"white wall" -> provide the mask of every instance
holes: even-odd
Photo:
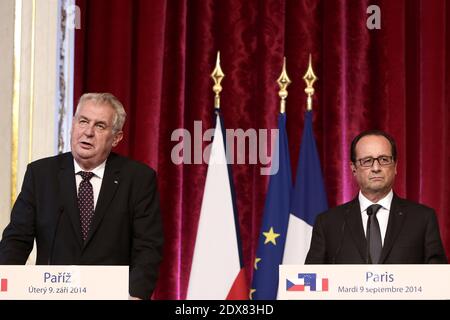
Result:
[[[58,0],[0,0],[0,136],[2,140],[0,147],[0,231],[2,231],[9,221],[11,208],[14,200],[20,190],[27,164],[33,160],[57,154],[58,136],[57,116],[59,108],[58,78],[59,50],[58,32],[60,27],[60,8]],[[14,132],[14,114],[17,114],[17,130]],[[67,115],[71,119],[71,109]]]
[[[0,87],[0,136],[2,140],[0,144],[0,230],[2,230],[9,220],[11,197],[11,152],[12,142],[11,138],[12,130],[12,111],[13,89],[13,54],[14,32],[14,0],[2,0],[0,3]]]

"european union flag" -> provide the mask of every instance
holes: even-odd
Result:
[[[290,211],[290,195],[292,191],[292,180],[288,142],[286,130],[286,115],[283,113],[279,115],[278,125],[279,129],[279,136],[272,159],[272,168],[279,169],[276,173],[270,176],[269,187],[265,202],[261,232],[260,231],[257,253],[254,264],[254,271],[252,287],[250,294],[251,299],[276,299],[278,290],[279,266],[282,262],[288,222]]]
[[[301,273],[298,275],[299,279],[304,279],[304,285],[305,287],[309,286],[310,287],[310,291],[316,291],[316,280],[317,276],[316,273]]]
[[[320,163],[313,132],[312,121],[312,111],[306,111],[305,116],[304,127],[297,169],[295,185],[291,201],[291,213],[289,219],[288,233],[284,251],[283,264],[304,264],[305,260],[311,241],[312,229],[316,216],[328,208],[327,201]]]

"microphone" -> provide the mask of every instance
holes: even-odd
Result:
[[[337,248],[332,260],[332,264],[336,264],[336,259],[341,250],[342,247],[345,234],[346,222],[348,209],[347,209],[344,214],[344,220],[341,227],[341,235],[338,247]]]
[[[53,263],[53,257],[55,242],[58,228],[61,217],[64,211],[64,206],[61,205],[58,211],[58,215],[56,221],[53,237],[50,248],[49,256],[48,261],[48,265],[52,265]]]

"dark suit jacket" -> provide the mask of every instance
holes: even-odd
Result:
[[[149,299],[156,282],[161,255],[163,237],[155,172],[147,166],[113,153],[108,157],[92,224],[86,241],[82,241],[79,211],[77,207],[77,194],[72,153],[64,154],[39,160],[28,165],[21,191],[11,213],[11,221],[4,231],[0,246],[0,264],[25,264],[36,238],[37,248],[37,264],[72,265],[130,265],[130,295]]]
[[[441,242],[437,220],[433,209],[398,197],[394,194],[391,206],[386,233],[379,263],[386,264],[414,264],[437,263],[447,263],[447,259]],[[362,222],[359,200],[355,198],[354,200],[320,214],[317,218],[314,226],[310,249],[305,262],[307,264],[365,264],[367,260],[367,245]]]

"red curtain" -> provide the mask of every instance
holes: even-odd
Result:
[[[287,101],[288,131],[293,170],[297,163],[306,99],[302,77],[306,71],[308,54],[312,53],[314,70],[319,79],[316,83],[313,105],[315,111],[314,126],[330,207],[354,198],[357,192],[349,167],[349,143],[360,130],[375,128],[383,129],[391,133],[397,141],[399,152],[398,172],[395,189],[400,196],[424,203],[436,209],[446,250],[450,257],[450,170],[450,131],[449,118],[450,96],[450,4],[444,0],[348,1],[326,0],[229,0],[225,1],[203,0],[136,0],[77,0],[81,10],[82,26],[76,33],[75,78],[75,100],[84,92],[108,91],[117,96],[125,105],[128,115],[124,140],[116,151],[148,164],[157,170],[166,240],[160,279],[153,298],[166,299],[185,299],[206,172],[206,164],[175,165],[171,160],[171,150],[179,141],[171,141],[171,133],[178,128],[186,128],[193,136],[194,121],[202,121],[203,131],[213,126],[213,102],[212,81],[209,76],[215,64],[216,52],[220,50],[224,77],[221,105],[227,129],[276,128],[276,119],[279,106],[277,79],[281,71],[283,55],[287,57],[287,69],[292,82]],[[234,164],[233,169],[245,265],[250,280],[268,179],[260,174],[260,165]],[[381,10],[381,29],[369,30],[366,26],[368,5],[377,4]]]

